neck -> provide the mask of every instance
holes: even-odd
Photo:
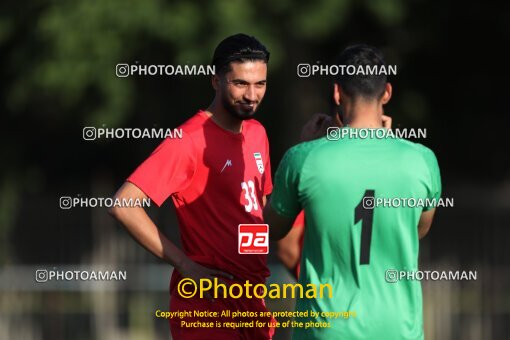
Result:
[[[379,101],[367,101],[360,99],[355,101],[346,101],[343,105],[344,112],[342,117],[345,124],[353,128],[379,128],[383,127],[382,122],[383,109]]]
[[[211,104],[207,109],[206,112],[217,125],[224,129],[234,133],[240,133],[242,130],[242,120],[234,117],[228,112],[225,109],[219,102],[216,97]]]

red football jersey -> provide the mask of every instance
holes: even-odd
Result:
[[[238,254],[238,225],[244,223],[263,223],[262,208],[262,197],[272,192],[272,186],[268,139],[264,127],[254,119],[243,121],[241,133],[234,133],[220,128],[204,111],[200,111],[179,127],[182,129],[182,138],[166,138],[154,151],[135,171],[127,180],[137,186],[159,206],[171,195],[178,217],[183,250],[193,260],[204,265],[228,272],[237,277],[259,283],[264,282],[269,273],[265,254]]]

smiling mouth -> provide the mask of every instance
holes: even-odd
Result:
[[[238,104],[241,110],[246,111],[252,111],[254,110],[256,106],[255,103],[240,103]]]

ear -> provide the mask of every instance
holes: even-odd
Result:
[[[382,97],[381,98],[381,102],[383,105],[387,103],[388,103],[391,98],[392,94],[392,86],[390,83],[386,83],[385,88],[385,90]]]
[[[220,85],[219,82],[220,84],[220,79],[218,75],[213,75],[211,78],[212,87],[217,91],[219,89]]]
[[[340,105],[341,95],[341,88],[339,84],[335,83],[334,82],[333,97],[334,103],[338,106]]]

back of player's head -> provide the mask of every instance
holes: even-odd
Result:
[[[334,80],[341,88],[343,93],[352,98],[362,98],[370,100],[375,99],[379,99],[383,94],[385,90],[385,85],[387,81],[387,76],[383,74],[371,75],[350,75],[339,72]],[[359,44],[350,46],[343,50],[336,61],[336,65],[354,65],[357,70],[359,65],[366,66],[378,66],[386,65],[383,54],[377,48],[363,44]]]
[[[214,65],[216,74],[221,75],[227,73],[230,69],[230,63],[233,62],[259,61],[268,62],[270,54],[266,47],[258,40],[255,37],[240,33],[228,37],[219,43],[214,52],[212,63]]]

